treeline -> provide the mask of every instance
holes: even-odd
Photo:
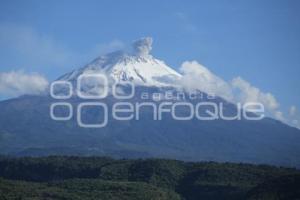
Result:
[[[300,186],[300,170],[262,165],[258,165],[208,162],[202,162],[196,163],[162,159],[119,160],[103,157],[86,157],[51,156],[47,157],[33,158],[29,157],[19,158],[0,157],[0,199],[95,199],[99,200],[104,199],[182,199],[190,200],[207,199],[295,199],[300,198],[299,190]]]

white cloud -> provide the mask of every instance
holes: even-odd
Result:
[[[202,65],[200,64],[196,61],[185,61],[181,66],[180,71],[183,75],[181,81],[181,82],[186,89],[191,90],[199,89],[201,91],[212,94],[215,94],[224,98],[228,100],[232,100],[233,98],[231,89],[229,84],[211,72],[206,68]]]
[[[299,121],[297,120],[292,120],[292,124],[297,126],[298,124],[299,126]]]
[[[285,120],[283,114],[279,109],[279,104],[275,97],[271,93],[267,93],[263,92],[258,88],[253,86],[248,82],[242,78],[238,77],[234,78],[231,82],[226,82],[221,78],[214,74],[205,67],[196,61],[185,61],[181,66],[180,71],[183,75],[181,80],[181,84],[188,90],[193,90],[197,89],[201,91],[219,96],[229,101],[237,103],[238,102],[242,103],[251,102],[258,102],[263,104],[267,112],[277,119],[283,121]]]
[[[291,124],[292,126],[297,128],[300,129],[300,120],[298,119],[293,119],[291,122]]]
[[[286,115],[280,109],[280,105],[278,101],[272,93],[266,92],[261,91],[258,87],[253,86],[252,84],[240,77],[233,78],[230,82],[224,80],[196,61],[184,61],[179,69],[182,74],[181,84],[185,89],[190,90],[199,90],[207,93],[214,94],[234,103],[258,102],[263,104],[265,108],[266,113],[265,114],[290,125],[296,127],[300,129],[300,122],[296,106],[290,106],[289,111]]]
[[[42,92],[47,88],[48,84],[48,80],[41,75],[36,73],[27,74],[22,71],[11,71],[9,72],[4,72],[0,73],[0,96],[11,97],[15,97],[24,94],[38,94]]]
[[[295,116],[295,115],[297,111],[297,110],[296,106],[291,106],[289,109],[289,115],[291,116]]]
[[[231,82],[232,87],[234,90],[238,89],[238,91],[235,91],[235,98],[239,101],[244,103],[247,102],[260,102],[264,105],[266,109],[274,113],[275,113],[278,108],[279,108],[279,104],[274,96],[270,93],[265,93],[261,91],[257,88],[251,85],[251,84],[240,77],[235,77]]]
[[[280,111],[275,111],[274,115],[276,119],[281,121],[285,121],[285,119],[282,112]]]

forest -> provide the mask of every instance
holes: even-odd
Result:
[[[114,159],[107,157],[50,156],[46,157],[14,157],[0,156],[0,199],[3,200],[30,200],[44,199],[51,200],[115,200],[119,199],[130,200],[170,200],[228,199],[232,200],[237,199],[267,199],[274,200],[285,199],[289,200],[300,199],[300,171],[296,169],[271,166],[236,163],[196,162],[185,162],[176,160],[158,159]]]

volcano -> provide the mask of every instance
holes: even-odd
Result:
[[[161,120],[153,120],[153,111],[151,107],[145,108],[139,112],[139,120],[117,120],[110,115],[106,126],[99,128],[88,128],[78,125],[78,113],[75,112],[82,103],[105,103],[110,109],[116,103],[125,101],[114,97],[111,91],[112,84],[119,84],[123,86],[121,94],[126,94],[130,89],[126,84],[131,83],[135,85],[135,94],[126,102],[134,104],[148,102],[158,106],[167,99],[142,98],[145,93],[149,96],[167,93],[188,95],[187,91],[180,87],[181,74],[150,54],[152,47],[152,38],[143,38],[133,43],[133,52],[118,51],[101,56],[81,68],[74,70],[59,77],[55,82],[68,83],[73,87],[67,89],[73,94],[67,99],[56,99],[48,93],[39,95],[26,95],[0,102],[0,153],[4,154],[21,156],[66,155],[87,155],[110,156],[120,158],[146,158],[150,157],[167,158],[191,161],[243,162],[300,167],[300,131],[277,120],[267,117],[257,121],[243,119],[239,120],[225,120],[219,119],[208,121],[192,118],[188,120],[174,120],[170,114],[164,112]],[[105,98],[97,99],[83,99],[78,96],[78,80],[81,76],[104,74],[108,79],[108,93]],[[211,102],[223,105],[226,114],[234,114],[237,109],[236,105],[220,97],[210,98],[208,94],[197,90],[195,99],[170,99],[170,103],[185,102],[195,105],[200,102]],[[70,117],[61,117],[65,120],[53,120],[49,114],[52,103],[68,103],[74,111]],[[81,113],[85,119],[85,123],[93,123],[95,119],[99,119],[103,110],[94,108],[90,108]],[[91,94],[100,88],[88,84],[81,88],[85,94]],[[63,106],[55,111],[63,116],[69,115]],[[177,112],[183,116],[187,116],[187,108],[182,107]],[[56,90],[65,96],[65,85]]]

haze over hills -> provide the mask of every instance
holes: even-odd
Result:
[[[109,114],[107,126],[100,128],[86,128],[78,126],[78,117],[76,112],[81,102],[101,102],[106,104],[110,110],[116,102],[124,101],[116,99],[109,91],[106,98],[98,100],[90,100],[78,98],[76,88],[78,79],[81,75],[104,74],[108,77],[108,83],[124,83],[131,82],[136,86],[134,96],[126,101],[133,104],[146,101],[158,105],[166,100],[142,99],[143,93],[147,93],[151,96],[168,92],[175,93],[179,91],[185,95],[189,92],[180,87],[181,75],[163,62],[150,55],[152,41],[149,37],[135,42],[133,54],[120,51],[101,56],[97,58],[89,64],[64,75],[56,80],[61,81],[68,81],[73,85],[74,94],[71,98],[64,100],[54,99],[48,94],[32,96],[28,95],[0,102],[0,154],[31,155],[35,156],[55,154],[74,155],[92,155],[111,156],[121,158],[131,158],[160,157],[184,160],[199,161],[205,160],[238,162],[263,163],[287,166],[300,166],[300,131],[281,122],[270,118],[254,121],[244,119],[238,120],[226,120],[218,119],[211,121],[205,121],[194,118],[183,121],[174,120],[170,114],[164,113],[161,120],[153,120],[153,109],[149,108],[142,109],[139,114],[139,120],[116,120]],[[235,105],[221,97],[211,98],[205,93],[197,91],[195,99],[173,99],[168,101],[172,103],[181,102],[188,102],[194,105],[200,102],[212,102],[223,105],[225,114],[232,115],[237,109]],[[51,104],[57,102],[67,102],[72,105],[74,113],[69,120],[57,121],[51,119],[49,112]],[[102,110],[96,109],[88,109],[82,112],[85,122],[94,123],[96,119],[101,119]],[[82,89],[86,94],[94,94],[99,92],[99,87],[95,87],[94,82],[86,81]],[[188,112],[187,108],[181,107],[178,111],[179,115],[186,116]],[[67,111],[61,107],[56,110],[62,115],[66,115]],[[63,95],[66,91],[62,86],[61,90]],[[127,93],[127,86],[121,92]],[[204,107],[202,113],[206,112]]]

